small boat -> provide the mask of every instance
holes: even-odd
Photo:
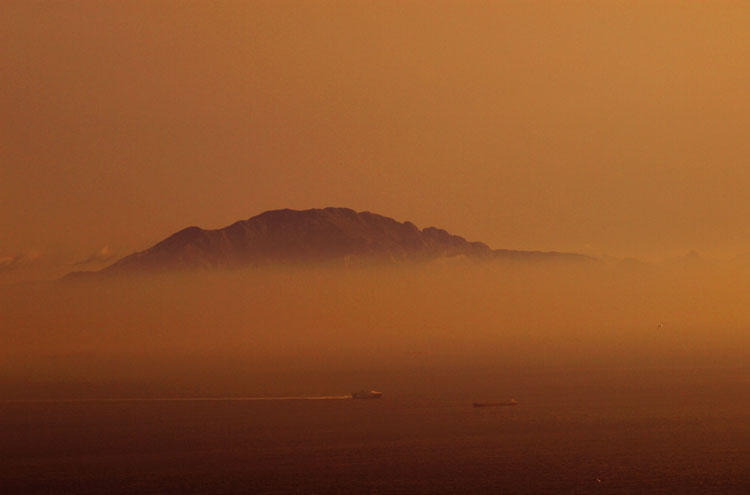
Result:
[[[366,391],[362,390],[362,391],[352,393],[351,395],[352,399],[378,399],[382,397],[382,393],[374,390]]]
[[[512,406],[516,406],[519,402],[514,399],[509,399],[511,400],[500,402],[474,402],[472,406],[476,408],[483,407],[493,407]]]

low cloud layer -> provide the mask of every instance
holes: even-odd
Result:
[[[55,283],[0,288],[0,387],[11,395],[44,397],[67,390],[89,395],[206,394],[291,394],[345,392],[366,386],[421,390],[439,378],[449,380],[481,369],[529,374],[556,367],[569,371],[682,369],[686,367],[736,366],[747,362],[750,320],[750,267],[685,264],[639,270],[600,265],[585,268],[437,264],[410,268],[339,270],[270,268],[143,278],[110,283],[74,284]],[[458,382],[443,387],[463,387]]]
[[[108,246],[105,246],[100,249],[94,253],[87,257],[81,260],[72,263],[73,266],[85,266],[89,265],[102,264],[114,260],[117,254],[111,250]]]
[[[0,273],[13,271],[37,262],[42,258],[42,252],[36,250],[16,254],[12,256],[6,256],[0,257]]]

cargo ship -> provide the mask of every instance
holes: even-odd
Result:
[[[351,395],[352,399],[378,399],[382,397],[382,393],[374,390],[366,391],[362,390],[362,391],[352,393]]]

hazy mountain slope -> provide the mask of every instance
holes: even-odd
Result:
[[[581,255],[521,251],[493,250],[481,242],[468,242],[463,238],[433,227],[421,230],[409,222],[398,222],[394,219],[368,212],[358,212],[344,208],[326,208],[298,211],[289,209],[268,211],[247,220],[239,221],[224,228],[213,230],[190,227],[180,231],[144,251],[132,254],[97,272],[75,272],[67,276],[73,278],[92,273],[106,275],[198,269],[232,268],[273,263],[360,262],[377,261],[394,263],[424,261],[447,257],[462,256],[474,259],[505,259],[513,261],[535,261],[549,259],[583,260],[592,259]]]

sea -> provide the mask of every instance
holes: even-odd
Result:
[[[697,370],[621,370],[616,374],[591,371],[572,376],[564,370],[549,370],[534,374],[465,376],[447,383],[400,383],[387,379],[381,400],[353,400],[331,385],[331,394],[242,396],[86,397],[0,401],[0,494],[437,494],[460,493],[523,494],[750,494],[750,370],[743,368]],[[515,407],[474,408],[472,402],[513,399],[520,401]]]

